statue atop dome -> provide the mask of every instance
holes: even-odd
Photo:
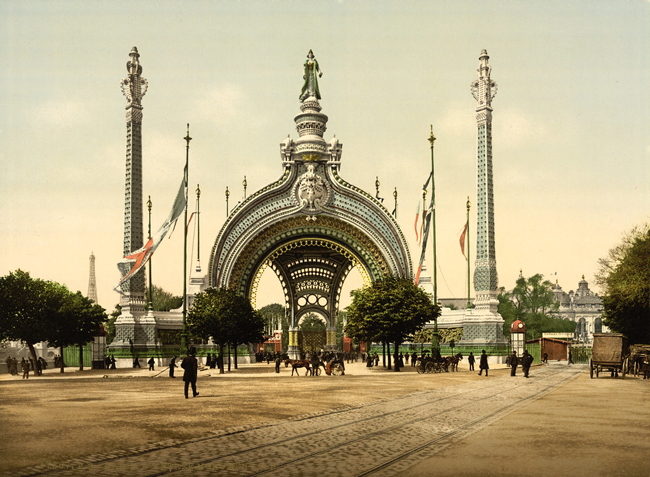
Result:
[[[313,97],[317,99],[321,99],[318,84],[318,77],[322,77],[322,73],[311,49],[308,54],[306,62],[304,64],[304,75],[303,77],[305,81],[299,97],[300,101],[303,102],[308,98]]]

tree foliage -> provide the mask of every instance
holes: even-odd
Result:
[[[313,313],[308,313],[305,318],[300,321],[299,327],[301,331],[310,331],[321,332],[326,330],[326,324]]]
[[[511,294],[511,299],[518,313],[539,314],[537,313],[545,314],[552,311],[557,311],[559,304],[555,301],[553,293],[553,285],[549,280],[544,280],[543,275],[538,273],[528,278],[520,277],[516,280],[516,285]]]
[[[285,314],[285,309],[281,304],[274,303],[265,306],[258,310],[258,312],[262,317],[265,323],[265,334],[272,335],[275,330],[281,329],[281,325],[282,319]]]
[[[440,316],[440,308],[432,303],[431,297],[413,283],[411,279],[388,276],[375,282],[369,287],[351,291],[353,301],[347,309],[348,317],[348,322],[345,328],[347,336],[357,341],[395,343],[399,345],[409,338],[426,323]]]
[[[247,298],[237,294],[232,290],[224,288],[210,288],[205,291],[196,295],[192,308],[187,317],[188,330],[193,336],[204,339],[211,337],[213,341],[221,346],[228,344],[235,346],[240,343],[261,342],[263,338],[264,322],[260,314],[255,311]]]
[[[621,243],[612,249],[606,257],[599,260],[599,269],[596,275],[596,281],[603,289],[604,324],[613,331],[623,333],[628,337],[630,343],[650,343],[650,223],[641,227],[637,227],[625,235]]]
[[[517,280],[515,287],[511,293],[501,286],[498,296],[499,303],[498,311],[504,320],[503,331],[505,335],[509,336],[511,324],[518,319],[526,324],[526,339],[535,339],[541,337],[544,332],[574,332],[576,326],[575,322],[554,317],[549,314],[558,310],[560,304],[555,301],[552,291],[553,287],[550,281],[544,280],[542,274],[536,274],[528,279],[521,277]]]
[[[182,304],[182,297],[173,295],[170,291],[169,293],[162,288],[155,285],[152,286],[153,292],[152,305],[154,311],[168,311],[180,308]]]
[[[72,293],[64,286],[55,282],[31,278],[28,272],[18,270],[0,278],[0,340],[23,340],[29,347],[32,359],[37,360],[33,345],[42,341],[48,341],[51,346],[62,346],[77,344],[82,345],[92,340],[107,318],[103,308],[93,303],[79,292]]]

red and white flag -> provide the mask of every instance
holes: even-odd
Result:
[[[170,213],[165,221],[158,230],[148,241],[145,246],[124,257],[124,259],[118,263],[118,269],[124,274],[120,281],[115,285],[114,290],[121,294],[121,285],[143,268],[149,260],[170,229],[175,226],[177,220],[185,208],[186,200],[186,175],[179,189]],[[131,268],[127,273],[129,264]]]
[[[465,255],[465,243],[466,235],[468,227],[468,223],[467,221],[464,227],[459,240],[462,254],[467,259]]]
[[[419,219],[420,209],[420,203],[418,199],[418,206],[415,219],[414,228],[415,228],[416,242],[419,243],[418,223]]]

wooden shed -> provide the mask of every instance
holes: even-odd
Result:
[[[568,349],[570,342],[549,338],[538,338],[538,339],[526,341],[526,343],[540,343],[540,357],[543,357],[544,353],[548,353],[548,360],[553,360],[566,361],[568,357]]]

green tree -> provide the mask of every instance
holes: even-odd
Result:
[[[34,344],[49,339],[50,325],[60,309],[63,297],[61,286],[53,282],[31,278],[28,272],[18,270],[0,278],[0,340],[19,340],[25,342],[28,346],[31,356],[35,364],[37,359]]]
[[[622,242],[610,251],[607,257],[600,259],[596,280],[603,290],[604,324],[613,331],[623,333],[628,337],[630,343],[650,343],[650,223],[640,227],[636,227],[624,236]]]
[[[285,314],[285,309],[281,304],[273,303],[275,304],[270,304],[263,307],[258,311],[263,318],[265,323],[265,334],[271,336],[276,329],[281,329],[281,321]]]
[[[551,282],[544,279],[542,274],[535,274],[527,279],[523,277],[519,277],[516,282],[516,285],[511,294],[511,299],[516,309],[518,314],[529,313],[535,314],[539,313],[544,314],[548,312],[557,311],[559,304],[555,301],[553,293],[553,286]]]
[[[438,305],[434,305],[429,295],[413,283],[411,279],[387,276],[368,287],[351,291],[353,301],[347,309],[348,315],[348,323],[345,328],[346,334],[353,339],[360,341],[394,343],[395,358],[397,358],[399,346],[427,323],[440,315],[440,309]],[[397,365],[394,370],[400,371]]]
[[[114,311],[110,315],[110,317],[106,323],[105,327],[107,332],[106,339],[106,343],[107,345],[111,344],[115,337],[116,330],[115,329],[115,322],[121,313],[121,305],[116,303]]]
[[[247,340],[253,341],[256,336],[261,338],[264,322],[260,315],[253,310],[249,300],[232,290],[224,288],[210,288],[196,295],[193,306],[187,317],[187,327],[192,336],[206,340],[211,337],[213,341],[219,346],[221,356],[224,357],[224,346],[229,345],[236,345]],[[221,366],[220,373],[225,372]]]
[[[75,345],[79,345],[79,369],[83,371],[83,348],[85,344],[93,340],[98,333],[102,325],[108,319],[105,310],[99,305],[94,303],[80,292],[72,293],[61,285],[61,305],[53,320],[49,322],[48,341],[53,346],[61,347]],[[63,365],[60,370],[63,372]]]
[[[499,290],[498,299],[499,300],[498,311],[504,320],[503,331],[505,335],[509,336],[511,324],[518,319],[526,324],[526,339],[535,339],[541,337],[544,332],[575,332],[576,323],[572,321],[554,317],[550,314],[558,311],[559,305],[555,300],[552,290],[553,286],[551,282],[543,279],[543,275],[535,274],[527,279],[519,276],[515,287],[511,293],[507,292],[502,286]]]
[[[326,324],[313,313],[308,313],[305,317],[300,323],[299,327],[301,331],[318,331],[318,332],[326,330]]]
[[[152,303],[154,311],[169,311],[173,309],[179,309],[182,305],[182,296],[176,296],[171,293],[166,291],[160,287],[153,285],[153,294]]]

